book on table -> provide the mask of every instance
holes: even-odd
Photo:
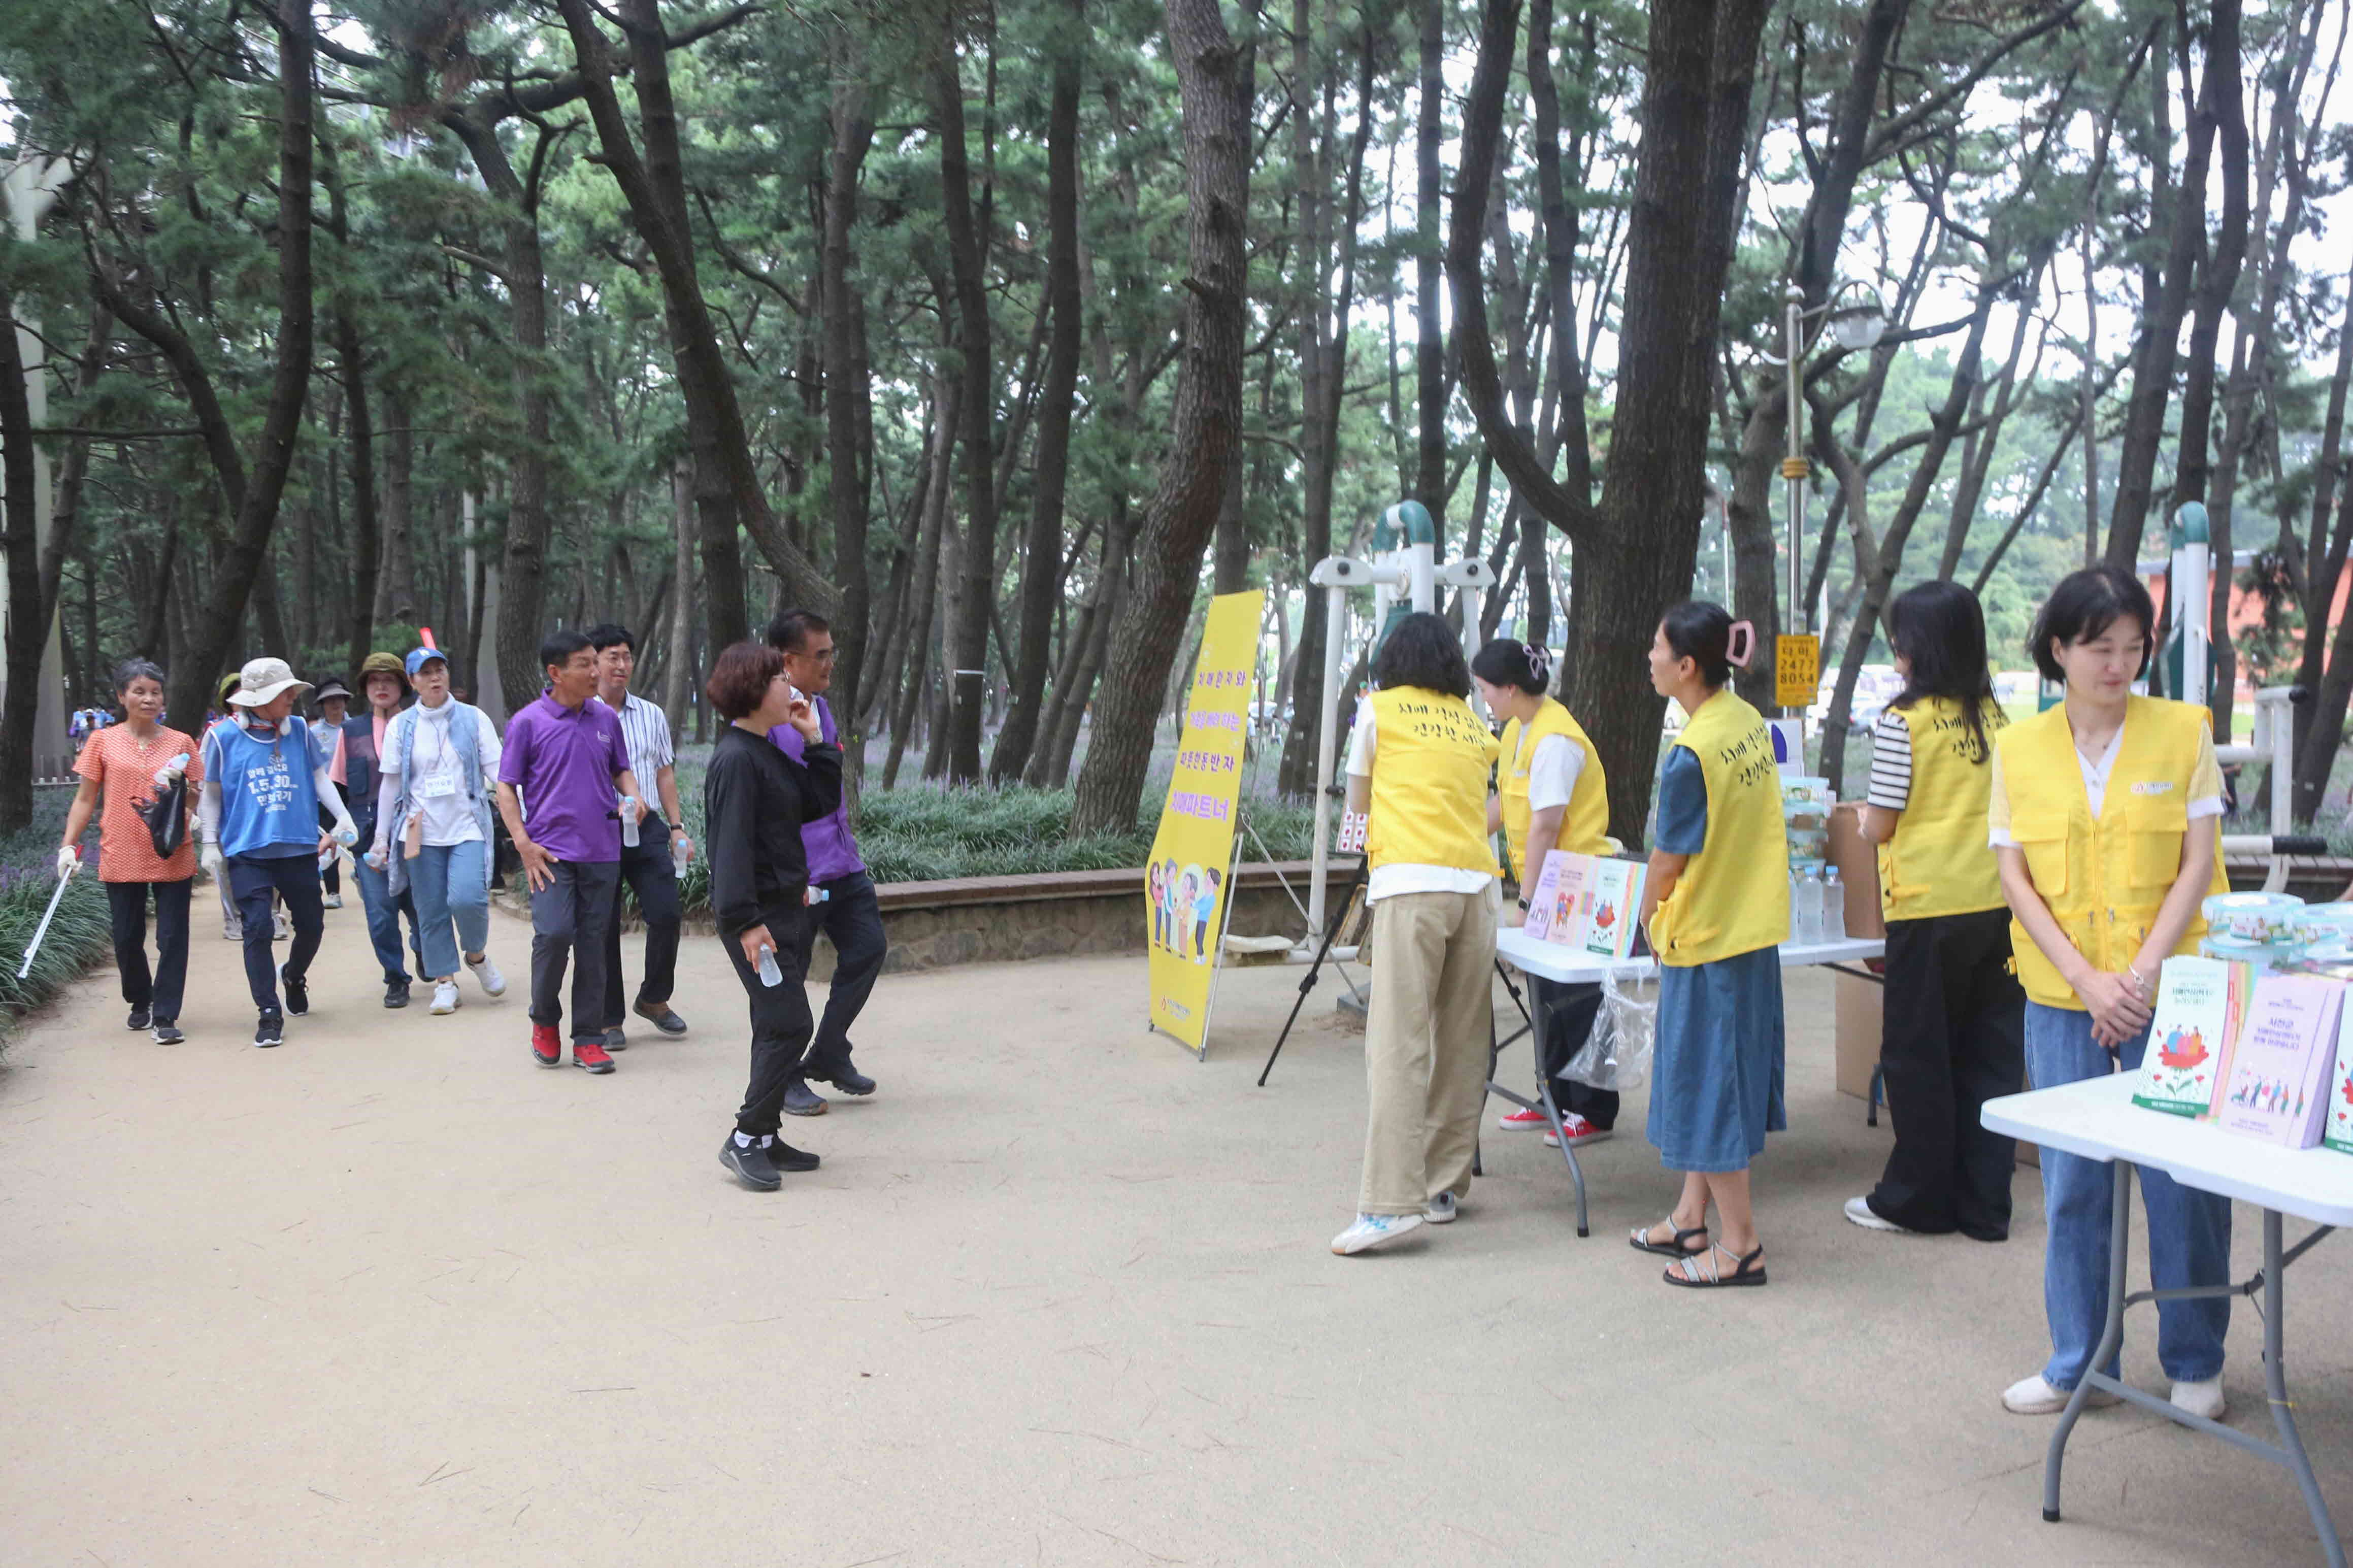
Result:
[[[2339,1019],[2344,986],[2328,981],[2299,976],[2266,975],[2257,982],[2232,1049],[2213,1107],[2214,1118],[2225,1130],[2295,1150],[2320,1142],[2330,1077],[2338,1055]]]
[[[2137,1105],[2196,1119],[2211,1114],[2230,1047],[2242,1016],[2253,982],[2252,966],[2242,962],[2179,956],[2167,958],[2162,966],[2147,1048],[2133,1098]]]
[[[1582,946],[1586,895],[1593,857],[1556,850],[1549,852],[1530,894],[1524,929],[1531,938],[1567,946]]]
[[[2325,1118],[2322,1124],[2322,1142],[2327,1148],[2353,1155],[2353,1009],[2340,1006],[2332,1069],[2325,1084]]]
[[[1611,858],[1594,858],[1591,887],[1586,901],[1588,911],[1582,949],[1590,955],[1622,959],[1633,953],[1647,871],[1645,863]]]

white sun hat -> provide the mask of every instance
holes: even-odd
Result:
[[[251,708],[267,704],[290,689],[308,689],[309,684],[295,677],[286,661],[272,657],[251,659],[241,668],[238,689],[229,695],[228,701],[233,705]]]

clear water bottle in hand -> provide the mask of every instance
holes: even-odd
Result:
[[[154,786],[159,790],[168,788],[174,778],[185,773],[190,763],[189,753],[183,752],[177,754],[167,763],[154,773],[153,780]]]
[[[625,847],[638,847],[640,841],[638,825],[639,805],[633,799],[624,799],[618,808],[621,828],[621,842]]]
[[[683,837],[673,834],[670,852],[675,876],[682,879],[685,875],[691,853]]]
[[[757,968],[760,978],[764,985],[772,988],[783,984],[783,974],[773,947],[765,943],[760,946]]]
[[[1837,867],[1832,865],[1826,868],[1822,888],[1821,940],[1827,942],[1836,942],[1847,940],[1844,914],[1845,889]]]

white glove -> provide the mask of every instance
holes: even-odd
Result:
[[[380,871],[386,869],[389,856],[388,847],[380,836],[364,857],[365,862],[371,868]]]
[[[56,861],[57,875],[61,879],[70,878],[79,870],[80,862],[77,845],[67,845],[59,847]]]
[[[225,864],[224,858],[216,841],[206,841],[200,851],[199,863],[202,869],[215,880],[221,880],[225,876]]]

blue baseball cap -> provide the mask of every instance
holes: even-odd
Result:
[[[406,669],[408,676],[414,678],[427,661],[440,660],[447,664],[447,654],[437,648],[420,647],[410,651],[406,658]]]

